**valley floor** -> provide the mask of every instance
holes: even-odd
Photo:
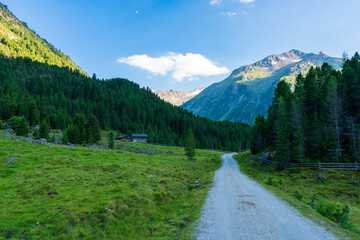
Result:
[[[213,180],[215,170],[219,168],[221,154],[216,152],[197,150],[196,162],[190,162],[184,157],[184,148],[154,146],[149,144],[133,143],[117,143],[114,150],[96,149],[48,144],[32,144],[16,138],[9,140],[0,135],[0,239],[130,239],[190,239],[193,222],[198,219],[209,188]]]

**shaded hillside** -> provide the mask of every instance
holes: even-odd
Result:
[[[294,86],[296,75],[299,73],[307,73],[311,66],[320,65],[325,61],[337,69],[341,67],[342,59],[329,57],[321,51],[319,54],[309,54],[296,50],[292,50],[280,55],[272,55],[260,61],[253,64],[241,67],[233,71],[229,77],[222,81],[211,85],[194,98],[183,104],[183,108],[210,119],[217,120],[228,120],[236,122],[244,122],[253,124],[255,117],[259,114],[265,115],[270,104],[271,105],[273,93],[277,83],[282,79]]]
[[[38,123],[31,117],[35,112],[40,111],[40,121],[45,119],[53,129],[65,129],[68,125],[72,124],[73,118],[77,113],[83,113],[88,117],[95,114],[102,128],[117,130],[122,133],[147,133],[150,137],[150,142],[171,145],[183,145],[183,139],[188,129],[192,129],[196,137],[196,145],[200,148],[206,148],[223,149],[235,152],[241,148],[249,147],[251,131],[250,126],[241,123],[221,122],[215,122],[201,117],[197,117],[187,111],[163,101],[149,89],[141,88],[136,84],[125,79],[112,79],[104,81],[88,77],[67,68],[62,68],[32,61],[28,58],[19,58],[11,59],[0,55],[0,119],[6,120],[16,115],[25,116],[33,125]]]

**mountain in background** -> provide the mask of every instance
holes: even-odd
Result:
[[[202,88],[200,89],[196,89],[192,91],[186,91],[166,90],[162,90],[154,91],[155,94],[165,101],[170,103],[176,106],[179,106],[193,98],[204,90],[206,88]]]
[[[249,148],[251,137],[251,128],[248,124],[227,122],[217,122],[194,115],[188,111],[170,104],[162,100],[148,88],[141,88],[136,84],[125,79],[109,79],[105,81],[87,75],[67,56],[41,38],[20,21],[9,11],[5,5],[0,4],[0,128],[3,122],[15,117],[23,117],[32,127],[44,122],[52,129],[58,129],[65,130],[69,140],[74,139],[74,143],[85,142],[91,137],[91,132],[83,127],[81,133],[79,127],[75,126],[74,121],[77,114],[85,114],[76,119],[96,119],[91,116],[94,116],[98,119],[100,127],[105,130],[113,130],[119,134],[148,133],[150,143],[183,146],[185,136],[190,128],[195,135],[195,143],[198,148],[218,149],[233,151]]]
[[[0,3],[0,54],[9,57],[14,58],[18,57],[29,58],[33,60],[50,65],[55,65],[61,67],[68,67],[72,70],[77,70],[84,74],[84,72],[66,55],[42,38],[32,30],[28,28],[27,24],[17,19],[7,8],[7,6]]]
[[[325,62],[337,69],[341,68],[343,59],[330,57],[323,52],[317,54],[309,53],[305,53],[298,50],[291,50],[282,54],[269,56],[264,59],[253,64],[247,65],[234,70],[229,77],[204,89],[201,93],[182,105],[183,108],[201,116],[214,120],[227,120],[235,122],[243,122],[253,124],[256,116],[260,114],[265,115],[272,102],[273,94],[277,83],[283,79],[290,84],[293,89],[296,77],[299,73],[306,74],[312,66],[318,66]]]

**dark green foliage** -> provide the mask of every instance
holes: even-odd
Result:
[[[70,142],[74,144],[85,144],[90,142],[92,143],[90,144],[96,143],[101,140],[99,123],[96,117],[92,115],[89,119],[86,119],[84,114],[76,114],[74,118],[74,121],[72,125],[67,128],[68,137]],[[90,140],[91,137],[91,141]]]
[[[252,145],[252,153],[258,153],[269,147],[275,148],[277,152],[277,160],[282,162],[325,161],[334,161],[339,162],[360,160],[359,139],[360,109],[360,57],[357,53],[350,59],[344,59],[344,66],[342,71],[336,71],[329,64],[325,63],[320,67],[312,67],[306,76],[299,74],[296,80],[295,93],[291,92],[289,87],[284,81],[280,81],[276,87],[273,102],[263,123],[257,122],[253,128],[253,144],[255,140],[266,143],[261,147]],[[259,129],[263,129],[263,132],[259,138]]]
[[[114,136],[113,132],[110,132],[108,135],[108,148],[113,149],[114,147]]]
[[[7,122],[7,124],[13,128],[16,135],[21,136],[26,136],[29,132],[29,125],[25,118],[25,117],[21,116],[23,117],[17,116],[13,116],[15,117],[11,117]]]
[[[195,161],[195,155],[196,157],[195,148],[195,141],[194,136],[191,130],[189,129],[185,137],[185,154],[188,158],[189,161]]]
[[[219,149],[229,151],[237,151],[250,148],[251,138],[251,129],[249,125],[241,123],[233,123],[228,121],[216,122],[194,115],[187,111],[163,101],[149,89],[141,88],[136,84],[124,79],[113,79],[105,81],[90,78],[68,68],[60,68],[22,58],[9,59],[0,54],[0,119],[6,120],[13,116],[22,115],[29,120],[28,115],[30,104],[35,101],[41,120],[45,119],[51,128],[64,130],[74,123],[79,129],[79,136],[75,133],[75,129],[71,129],[68,133],[69,142],[82,144],[92,135],[93,141],[97,143],[100,139],[100,128],[119,131],[123,134],[140,133],[147,133],[149,137],[149,142],[161,144],[182,146],[188,128],[194,132],[196,148]],[[86,138],[83,133],[85,119]]]
[[[89,138],[92,138],[92,141],[96,143],[97,142],[101,140],[100,132],[100,128],[99,123],[97,119],[93,114],[88,120],[87,123],[88,132]]]
[[[285,101],[283,96],[280,96],[278,100],[278,124],[276,137],[277,137],[276,141],[277,157],[276,157],[279,162],[288,162],[290,159],[290,146],[289,133],[288,120],[287,105]]]
[[[81,138],[80,131],[78,127],[71,125],[73,126],[69,126],[66,131],[67,137],[68,137],[68,141],[73,144],[76,144],[80,142]]]
[[[255,124],[253,128],[252,138],[251,147],[251,153],[253,153],[254,154],[263,150],[265,145],[265,137],[264,135],[265,121],[264,117],[259,115],[255,120]]]
[[[40,125],[39,128],[39,137],[42,138],[43,138],[47,139],[49,134],[49,127],[45,120],[43,120]]]
[[[303,162],[304,160],[304,142],[302,134],[300,130],[297,130],[294,141],[293,146],[292,155],[294,163],[295,162]]]
[[[29,109],[29,122],[31,126],[34,126],[40,123],[40,114],[38,110],[35,102],[33,100],[30,104]]]
[[[69,140],[68,141],[68,136],[67,132],[64,132],[64,133],[61,140],[62,144],[68,144]]]

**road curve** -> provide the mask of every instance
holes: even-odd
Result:
[[[254,181],[250,179],[239,171],[238,163],[231,157],[235,154],[227,154],[222,157],[223,163],[222,167],[215,173],[214,181],[203,209],[202,215],[199,221],[197,230],[195,234],[196,239],[200,240],[204,239],[209,240],[224,240],[239,239],[253,240],[257,239],[262,240],[302,239],[307,240],[313,239],[322,240],[338,239],[335,236],[303,216],[299,212]]]

